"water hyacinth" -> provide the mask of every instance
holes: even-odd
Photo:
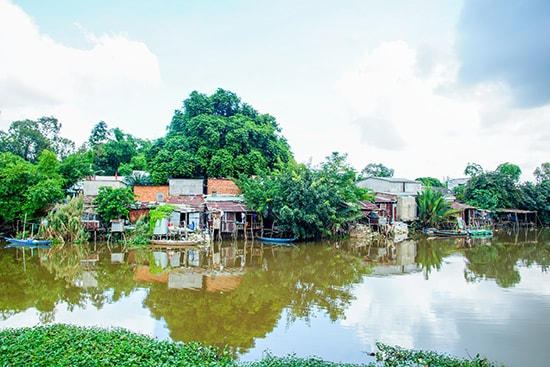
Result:
[[[496,367],[497,365],[478,355],[469,359],[460,359],[430,351],[414,351],[377,343],[377,362],[365,364],[353,364],[329,362],[316,357],[300,358],[294,355],[278,357],[267,354],[261,361],[247,362],[237,362],[226,351],[213,347],[208,347],[196,342],[188,343],[177,343],[159,340],[118,328],[108,330],[94,327],[90,328],[59,324],[16,329],[7,329],[0,331],[0,366],[154,366],[271,367],[393,367]]]

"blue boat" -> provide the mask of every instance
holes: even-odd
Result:
[[[25,239],[21,239],[6,237],[4,237],[5,240],[9,242],[10,243],[4,247],[8,248],[15,247],[19,248],[23,247],[24,248],[52,248],[49,246],[52,242],[51,240],[47,240]]]
[[[264,237],[259,237],[261,236],[257,237],[258,240],[265,243],[276,244],[286,245],[293,246],[292,242],[293,242],[297,239],[295,238],[284,238]]]

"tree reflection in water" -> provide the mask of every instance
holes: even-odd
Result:
[[[254,260],[248,259],[247,264],[255,264],[255,267],[247,267],[238,287],[230,292],[210,291],[204,287],[200,290],[178,289],[169,289],[163,284],[153,284],[144,303],[157,319],[163,318],[169,327],[171,339],[179,341],[201,341],[211,345],[221,346],[230,345],[233,353],[243,353],[254,345],[255,338],[261,338],[273,330],[280,318],[283,310],[287,309],[288,323],[292,322],[298,318],[307,319],[319,309],[323,310],[334,320],[342,317],[345,309],[353,298],[351,290],[352,285],[360,281],[363,275],[367,274],[368,268],[359,258],[338,250],[325,244],[304,244],[293,248],[283,247],[264,246],[261,259]],[[231,270],[225,269],[225,273],[218,273],[218,276],[231,276]]]
[[[90,269],[80,262],[88,256],[87,249],[69,245],[59,250],[40,250],[26,257],[25,272],[20,249],[2,249],[0,255],[0,319],[6,320],[29,309],[37,309],[41,323],[55,322],[56,308],[61,303],[66,304],[69,310],[84,309],[91,304],[98,310],[128,298],[137,289],[148,289],[143,304],[155,320],[164,320],[173,341],[199,341],[222,347],[227,345],[235,355],[244,353],[253,347],[257,338],[263,338],[282,322],[289,325],[297,320],[309,321],[321,312],[333,321],[341,319],[354,299],[354,287],[373,271],[382,268],[402,273],[422,271],[427,281],[433,272],[442,269],[446,258],[452,255],[465,256],[464,274],[467,281],[477,282],[483,279],[493,279],[501,287],[510,287],[520,283],[519,266],[538,266],[546,272],[550,264],[550,230],[517,234],[498,233],[491,241],[470,243],[470,247],[456,239],[411,239],[398,243],[386,240],[375,242],[348,240],[310,244],[298,244],[294,248],[265,245],[247,249],[245,259],[241,261],[243,243],[223,243],[223,246],[235,246],[233,261],[222,261],[224,268],[212,269],[213,255],[209,254],[203,266],[188,266],[177,270],[182,275],[197,273],[201,279],[197,287],[171,287],[165,276],[163,284],[149,280],[138,282],[137,271],[152,258],[150,250],[132,251],[130,262],[127,253],[123,264],[112,264],[107,248],[101,246],[99,259]]]

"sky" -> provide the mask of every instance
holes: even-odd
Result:
[[[231,91],[261,113],[274,115],[298,162],[318,164],[334,152],[347,155],[347,162],[359,172],[370,163],[383,164],[401,178],[435,177],[441,180],[463,177],[467,164],[476,163],[488,171],[507,161],[522,168],[522,181],[534,181],[533,170],[550,160],[550,41],[550,2],[543,0],[459,0],[451,1],[429,0],[284,0],[274,1],[252,0],[93,0],[0,0],[0,130],[7,132],[12,121],[53,116],[62,124],[61,135],[80,144],[87,140],[94,125],[101,121],[136,137],[151,140],[164,136],[174,113],[193,90],[210,96],[218,87]]]

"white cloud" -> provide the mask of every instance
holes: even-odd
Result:
[[[549,110],[544,107],[534,110],[515,110],[509,107],[510,93],[505,85],[494,83],[479,84],[473,89],[458,88],[456,84],[457,62],[453,56],[434,53],[423,47],[419,52],[403,41],[383,43],[365,55],[363,59],[354,69],[343,73],[336,85],[341,97],[341,114],[351,127],[360,133],[360,142],[351,149],[350,156],[359,170],[369,163],[381,163],[395,170],[396,175],[411,178],[429,176],[438,178],[462,176],[468,162],[480,163],[486,170],[494,170],[500,163],[509,162],[520,165],[524,170],[523,180],[531,179],[531,173],[536,166],[545,161],[543,149],[533,150],[532,144],[542,140],[531,130],[526,130],[524,126],[537,126],[542,128]]]
[[[0,111],[0,129],[6,130],[10,123],[19,119],[33,119],[46,115],[55,115],[64,126],[64,135],[74,140],[82,140],[86,138],[92,126],[101,120],[109,120],[116,110],[129,109],[128,104],[137,104],[142,95],[161,85],[161,77],[158,59],[144,43],[131,40],[123,35],[104,35],[97,36],[91,33],[85,35],[91,47],[87,49],[70,48],[54,41],[48,35],[42,34],[32,19],[17,6],[5,1],[0,1]]]

